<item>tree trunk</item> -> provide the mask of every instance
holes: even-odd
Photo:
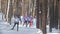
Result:
[[[9,17],[8,21],[10,24],[11,26],[11,18],[13,15],[12,16],[13,12],[13,9],[12,0],[10,0],[10,4],[9,8],[10,6],[9,10],[8,19]]]
[[[42,0],[42,28],[43,34],[46,34],[46,28],[47,16],[47,10],[48,4],[47,6],[48,0]]]
[[[55,8],[56,6],[54,13],[55,11],[54,16],[54,24],[55,28],[59,29],[58,28],[58,10],[59,2],[60,1],[56,0],[56,4]]]
[[[36,25],[38,29],[39,27],[39,8],[40,4],[39,6],[39,0],[36,0],[36,5],[37,9],[36,7],[37,17],[37,24]]]
[[[54,27],[54,0],[50,0],[49,9],[50,21],[50,32],[52,32],[52,28]]]
[[[1,0],[0,1],[0,13],[1,11]]]
[[[59,14],[58,19],[58,27],[60,30],[60,0],[59,1],[59,9],[58,16]]]
[[[6,19],[8,23],[8,21],[9,17],[8,19],[9,10],[10,4],[10,0],[8,0],[8,5],[7,12]]]

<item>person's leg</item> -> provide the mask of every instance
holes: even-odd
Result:
[[[19,23],[17,23],[17,32],[19,28]]]
[[[25,24],[26,22],[26,28],[28,24],[26,20]]]
[[[25,23],[24,21],[23,25],[23,27]]]
[[[29,20],[28,25],[29,23],[29,27],[31,27],[31,22]]]
[[[15,22],[14,25],[12,29],[13,30],[16,24]]]

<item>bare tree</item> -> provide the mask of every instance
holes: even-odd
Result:
[[[0,12],[1,10],[1,0],[0,1]]]
[[[8,0],[8,5],[7,12],[6,19],[8,23],[8,16],[9,12],[10,0]]]

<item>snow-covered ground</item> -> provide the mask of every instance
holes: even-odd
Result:
[[[19,31],[17,33],[16,28],[16,26],[14,30],[9,30],[12,28],[14,20],[13,22],[13,17],[12,20],[12,24],[10,26],[9,23],[8,23],[3,20],[2,19],[2,13],[0,13],[0,34],[44,34],[41,32],[43,31],[34,27],[29,27],[29,24],[27,28],[26,27],[21,25],[20,23],[19,27]],[[52,32],[49,32],[49,25],[45,26],[47,27],[47,34],[60,34],[60,30],[58,29],[52,28]]]
[[[49,25],[46,26],[47,30],[47,34],[60,34],[60,30],[58,29],[52,28],[52,32],[49,32]]]

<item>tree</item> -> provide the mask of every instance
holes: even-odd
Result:
[[[10,1],[11,0],[8,0],[8,5],[7,12],[6,19],[8,23],[8,19],[10,19],[8,17],[9,13]]]
[[[3,17],[6,18],[6,13],[7,15],[6,11],[7,13],[7,4],[8,0],[1,0],[1,10],[3,14]]]
[[[47,6],[48,0],[36,0],[37,5],[36,3],[37,9],[36,7],[37,13],[37,28],[41,27],[40,28],[41,30],[42,28],[43,34],[46,34],[46,27],[47,15],[47,10],[48,4]],[[40,23],[43,23],[41,25],[40,27]],[[41,17],[40,18],[40,16],[41,16]],[[41,21],[42,22],[40,22],[40,21]]]

